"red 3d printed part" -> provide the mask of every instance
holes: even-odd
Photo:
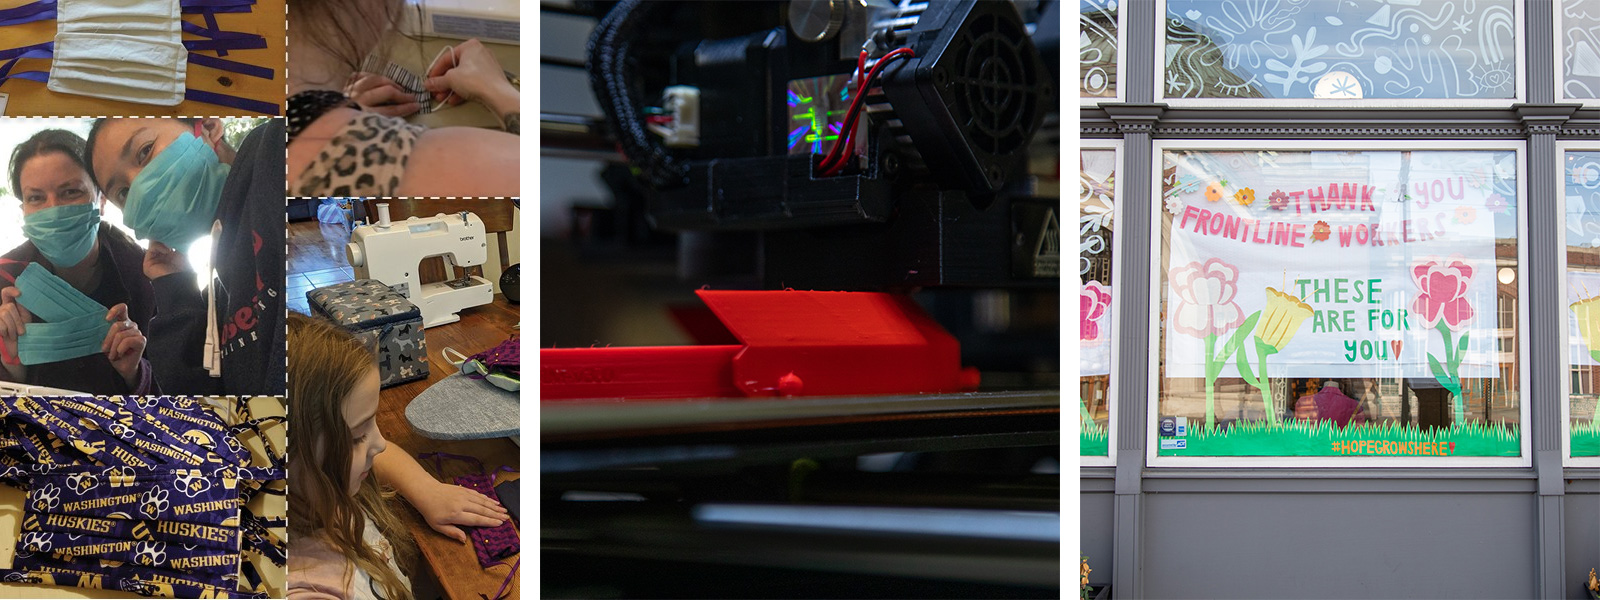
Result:
[[[905,394],[958,392],[977,388],[978,371],[961,368],[958,343],[908,297],[884,293],[783,291],[698,291],[699,296],[741,345],[609,348],[541,349],[540,388],[542,400],[617,398],[633,399]]]

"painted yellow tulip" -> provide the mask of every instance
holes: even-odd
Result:
[[[1281,351],[1297,332],[1304,320],[1313,315],[1313,309],[1298,298],[1267,287],[1267,302],[1253,334],[1276,351]]]
[[[1579,333],[1584,344],[1591,351],[1600,350],[1596,344],[1600,342],[1600,296],[1596,296],[1573,303],[1569,306],[1576,316]]]

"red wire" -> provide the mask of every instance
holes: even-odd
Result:
[[[840,140],[819,166],[823,169],[824,176],[832,176],[842,169],[849,144],[852,139],[859,115],[859,111],[870,88],[870,82],[874,80],[881,67],[893,57],[913,53],[908,49],[903,48],[893,51],[878,61],[869,73],[863,73],[858,81],[857,96],[853,101],[842,127]]]
[[[910,57],[915,56],[910,48],[899,48],[882,57],[863,78],[858,86],[858,95],[853,101],[845,119],[840,140],[818,166],[823,169],[823,175],[829,177],[833,176],[846,165],[844,149],[848,146],[868,90],[882,68],[893,59],[901,56]]]

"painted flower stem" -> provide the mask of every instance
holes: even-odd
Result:
[[[1220,370],[1214,366],[1217,334],[1209,334],[1205,337],[1206,347],[1206,378],[1205,389],[1206,411],[1206,424],[1208,429],[1215,428],[1215,382]]]
[[[1468,340],[1468,333],[1464,332],[1459,340],[1453,340],[1453,334],[1442,319],[1435,326],[1442,336],[1445,348],[1445,360],[1443,365],[1431,352],[1428,356],[1431,368],[1437,381],[1452,394],[1453,422],[1464,422],[1466,417],[1459,372],[1459,366],[1465,352]]]

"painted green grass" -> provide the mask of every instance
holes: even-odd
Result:
[[[1600,421],[1591,421],[1587,423],[1576,424],[1571,427],[1570,438],[1570,448],[1572,456],[1600,456]]]
[[[1081,422],[1080,439],[1080,456],[1108,456],[1109,440],[1109,431],[1107,427],[1099,425],[1092,421]]]
[[[1274,425],[1264,421],[1250,421],[1236,424],[1226,429],[1197,426],[1187,435],[1186,449],[1157,449],[1160,456],[1486,456],[1493,457],[1516,456],[1520,454],[1520,429],[1510,425],[1473,422],[1432,430],[1392,423],[1356,425],[1340,429],[1330,421],[1316,422],[1290,421]],[[1363,442],[1347,452],[1336,449],[1335,442]],[[1432,444],[1426,450],[1420,444]]]

